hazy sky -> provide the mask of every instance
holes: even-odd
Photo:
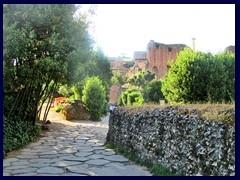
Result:
[[[98,46],[102,48],[106,55],[111,56],[118,56],[124,53],[128,56],[132,57],[134,51],[146,51],[147,43],[151,40],[162,43],[171,44],[185,44],[192,47],[192,37],[196,38],[196,50],[200,51],[216,53],[223,50],[230,45],[235,45],[235,4],[231,5],[224,4],[220,5],[212,4],[198,4],[188,5],[180,4],[176,5],[172,4],[160,4],[148,5],[144,4],[110,5],[97,5],[96,15],[93,17],[94,29],[93,35]]]

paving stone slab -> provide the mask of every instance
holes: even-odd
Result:
[[[82,164],[82,162],[70,161],[60,161],[56,163],[51,165],[51,166],[62,167],[72,166],[75,165]]]
[[[62,174],[64,172],[61,168],[53,167],[44,167],[39,169],[35,172],[39,173],[52,174]]]
[[[38,174],[36,173],[32,172],[34,173],[30,173],[18,174],[14,176],[36,176]]]
[[[115,155],[117,153],[113,152],[102,152],[103,155],[107,155],[107,156],[111,155]]]
[[[91,146],[95,144],[96,143],[90,142],[86,142],[86,144],[91,145]]]
[[[67,146],[71,146],[69,145],[75,141],[62,141],[64,142],[59,142],[57,143],[65,147]]]
[[[51,174],[43,173],[39,173],[36,175],[34,176],[62,176],[62,174]]]
[[[91,145],[94,147],[96,146],[96,147],[100,146],[104,146],[104,144],[102,143],[96,143]]]
[[[3,176],[11,176],[11,174],[6,172],[3,172]]]
[[[27,168],[21,169],[14,169],[11,173],[14,175],[18,174],[22,174],[34,172],[39,168],[27,167]]]
[[[79,152],[74,154],[76,155],[74,156],[82,157],[86,157],[93,154],[93,152]]]
[[[89,176],[85,174],[84,174],[70,173],[65,173],[60,176]]]
[[[29,166],[32,167],[40,168],[45,167],[47,166],[47,167],[51,165],[51,163],[41,162],[37,163],[33,163]]]
[[[71,141],[75,141],[74,140],[73,136],[72,138],[67,137],[66,140],[67,142]]]
[[[43,159],[47,158],[52,159],[57,158],[61,155],[55,154],[57,155],[41,155],[40,154],[39,159]]]
[[[40,153],[39,152],[39,156],[44,155],[55,155],[59,153],[55,150],[51,150],[53,151],[48,151]]]
[[[94,137],[94,134],[80,134],[80,137]]]
[[[66,140],[66,137],[58,137],[55,139],[60,140]]]
[[[73,143],[86,143],[86,140],[80,140],[76,138],[75,139]]]
[[[120,155],[112,155],[110,156],[106,156],[103,158],[110,161],[121,162],[127,162],[128,160],[128,159]]]
[[[111,166],[118,168],[123,168],[126,166],[122,163],[116,162],[111,162],[103,166],[109,167],[113,167]]]
[[[91,138],[87,137],[79,137],[75,139],[82,140],[89,140]]]
[[[60,151],[57,153],[62,154],[73,154],[79,152],[77,150],[71,149],[67,149]]]
[[[11,166],[11,162],[7,161],[3,161],[3,167],[6,167]]]
[[[61,160],[61,161],[65,158],[76,158],[76,156],[72,154],[60,154],[62,155],[57,158]]]
[[[88,158],[84,157],[78,157],[74,156],[76,157],[69,156],[71,157],[65,156],[67,157],[62,157],[63,160],[71,161],[82,162],[89,160]]]
[[[38,157],[38,155],[31,155],[23,154],[25,155],[20,155],[16,156],[17,158],[22,159],[37,159]]]
[[[105,155],[99,154],[94,154],[89,156],[86,158],[93,159],[102,159],[106,156]]]
[[[28,145],[29,149],[33,148],[34,147],[40,146],[41,144],[41,142],[33,142],[35,143],[30,143],[32,144]]]
[[[99,146],[100,147],[96,146],[98,147],[93,147],[94,150],[103,150],[107,147],[101,146],[103,147]]]
[[[20,156],[21,155],[25,155],[34,156],[38,156],[38,153],[33,151],[28,151],[30,152],[21,152]]]
[[[73,172],[71,173],[76,173],[82,175],[96,176],[95,175],[95,173],[91,171],[89,171],[87,167],[81,166],[70,166],[69,168],[68,166],[68,171]]]
[[[95,150],[94,153],[97,154],[101,154],[106,151],[103,150]]]
[[[19,166],[21,165],[17,166],[14,166],[6,167],[5,170],[9,170],[20,169],[28,168],[28,166],[24,165]]]
[[[79,143],[73,146],[75,147],[73,148],[78,149],[92,149],[92,146],[87,144]]]
[[[32,151],[32,149],[22,149],[21,152],[27,152]]]
[[[30,163],[30,162],[23,160],[20,161],[12,162],[12,166],[20,166],[29,165]]]
[[[97,143],[101,140],[93,139],[88,140],[87,142]]]
[[[77,148],[78,152],[91,152],[95,150],[90,148],[85,149],[87,148]]]
[[[107,168],[97,169],[93,170],[96,174],[96,176],[150,176],[152,175],[148,172],[138,168],[130,166],[128,167],[122,167],[110,166]]]
[[[41,148],[37,149],[33,149],[28,152],[32,151],[30,152],[32,153],[39,153],[46,152],[51,150],[51,148],[46,148],[42,149]]]
[[[101,166],[99,165],[104,165],[108,163],[110,163],[110,161],[101,159],[93,159],[95,160],[91,160],[84,162],[91,165],[92,165]]]
[[[56,158],[52,159],[48,158],[49,159],[45,158],[41,158],[37,159],[32,159],[28,161],[31,163],[54,163],[60,161],[60,159]]]

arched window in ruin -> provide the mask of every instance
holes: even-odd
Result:
[[[155,65],[153,68],[154,69],[152,69],[156,76],[158,76],[158,69]]]

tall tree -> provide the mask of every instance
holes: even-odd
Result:
[[[55,5],[53,4],[47,5],[39,4],[29,5],[20,4],[16,5],[13,4],[9,5],[4,5],[4,27],[3,25],[4,37],[3,43],[4,49],[4,116],[15,121],[20,120],[32,121],[33,125],[40,114],[43,102],[48,99],[51,103],[53,97],[52,95],[56,88],[58,82],[63,83],[71,79],[72,75],[80,65],[79,61],[87,61],[87,55],[91,49],[92,42],[87,30],[87,25],[83,19],[79,18],[74,18],[74,14],[77,9],[75,5],[59,4]],[[47,106],[44,118],[45,120],[50,107],[50,103]]]

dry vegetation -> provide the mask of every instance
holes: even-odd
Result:
[[[130,114],[134,114],[141,111],[149,110],[151,111],[157,108],[164,109],[164,108],[175,107],[177,111],[177,113],[183,115],[187,114],[190,115],[195,114],[199,115],[205,120],[215,120],[227,122],[231,124],[235,123],[235,104],[187,104],[169,105],[149,104],[144,104],[146,105],[136,106],[131,106],[119,107],[119,109],[127,109]]]

